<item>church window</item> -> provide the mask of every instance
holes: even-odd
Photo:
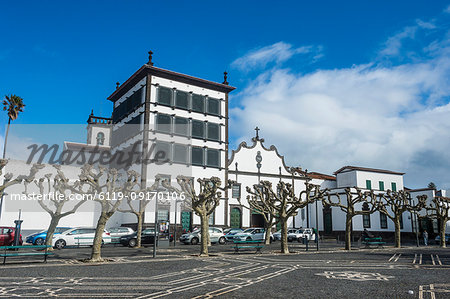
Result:
[[[100,132],[97,135],[96,139],[97,143],[97,145],[104,145],[105,137],[104,133]]]

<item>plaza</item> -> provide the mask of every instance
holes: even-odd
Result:
[[[121,247],[104,247],[103,254],[110,262],[99,264],[82,263],[81,259],[89,256],[89,248],[75,248],[56,251],[54,256],[45,264],[39,261],[8,261],[0,275],[0,297],[6,298],[17,297],[34,298],[47,297],[78,298],[214,298],[254,298],[269,297],[300,298],[448,298],[450,291],[448,272],[450,268],[450,254],[447,250],[432,246],[428,247],[409,246],[399,249],[387,247],[383,249],[357,249],[350,252],[343,252],[342,245],[332,241],[325,241],[319,253],[313,248],[306,252],[304,245],[291,244],[291,255],[279,255],[279,242],[265,247],[261,255],[250,252],[235,255],[228,245],[210,247],[211,257],[205,258],[197,258],[198,246],[179,245],[175,247],[159,248],[157,258],[152,258],[152,247],[137,249]]]

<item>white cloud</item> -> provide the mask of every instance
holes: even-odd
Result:
[[[275,62],[273,63],[280,64],[288,60],[295,55],[300,54],[313,54],[313,60],[320,59],[323,55],[321,46],[304,46],[295,48],[290,44],[282,42],[279,42],[274,44],[250,51],[245,55],[235,60],[231,65],[235,68],[242,70],[246,70],[258,68],[264,68],[270,63]]]
[[[288,164],[323,172],[330,173],[345,165],[355,165],[401,171],[406,172],[405,182],[407,186],[414,187],[426,186],[430,180],[442,188],[450,188],[450,177],[448,173],[450,166],[450,86],[447,81],[450,76],[450,60],[448,39],[434,43],[435,55],[425,61],[392,66],[382,66],[374,63],[333,70],[320,70],[307,74],[301,74],[279,67],[263,72],[235,97],[241,101],[239,107],[231,110],[231,131],[238,136],[237,141],[248,140],[252,135],[254,126],[258,126],[262,129],[260,133],[269,144],[275,144],[286,157]],[[397,40],[414,35],[415,29],[405,28]],[[398,50],[391,38],[391,54]]]
[[[448,5],[444,10],[445,13],[450,13],[450,5]]]

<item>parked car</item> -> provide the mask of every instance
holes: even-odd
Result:
[[[446,233],[445,236],[445,241],[447,245],[449,241],[450,243],[450,233]],[[438,236],[436,236],[435,240],[435,244],[440,244],[440,241],[441,239],[439,234]]]
[[[305,237],[309,240],[307,241],[314,241],[316,238],[316,234],[314,233],[314,229],[310,228],[305,228],[301,234],[300,234],[298,238],[297,237],[298,242],[303,242],[303,238]]]
[[[263,228],[249,228],[240,233],[235,234],[233,240],[238,241],[264,241],[265,239],[265,229]],[[272,234],[270,238],[271,243],[274,239]]]
[[[95,236],[96,228],[72,228],[61,233],[53,237],[52,245],[54,248],[61,249],[67,246],[93,246],[93,241]],[[111,243],[110,233],[104,230],[102,244]]]
[[[279,230],[273,234],[273,239],[276,241],[280,241],[281,239],[281,229]],[[293,228],[289,228],[288,230],[288,234],[291,233],[293,233],[297,231],[297,229]]]
[[[287,238],[288,242],[291,242],[296,241],[300,239],[300,243],[303,236],[303,229],[298,229],[294,231],[289,233],[288,234]]]
[[[198,229],[190,233],[183,234],[179,239],[181,243],[195,245],[201,242],[201,231],[202,230]],[[209,235],[211,243],[218,243],[222,245],[226,243],[226,239],[222,229],[220,228],[210,227],[209,230]]]
[[[34,245],[43,245],[45,242],[47,235],[47,230],[43,230],[43,231],[38,232],[28,236],[27,235],[26,242]],[[57,235],[67,230],[72,229],[69,227],[56,227],[54,233],[54,235]]]
[[[154,244],[155,238],[155,231],[153,228],[143,229],[141,236],[141,244],[145,245],[146,244]],[[124,246],[135,247],[137,244],[137,232],[133,232],[133,233],[126,235],[120,237],[120,243]]]
[[[243,232],[244,230],[240,228],[232,228],[224,230],[224,234],[225,234],[226,241],[232,241],[235,234]]]
[[[135,231],[132,229],[128,227],[112,227],[106,230],[110,233],[111,239],[111,241],[114,243],[120,242],[120,237],[127,235],[133,234]]]
[[[15,235],[15,228],[13,227],[0,227],[0,246],[9,246],[13,244]],[[23,244],[22,235],[20,235],[19,238],[19,244],[21,245]]]

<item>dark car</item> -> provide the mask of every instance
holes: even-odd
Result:
[[[154,229],[146,229],[142,231],[141,238],[141,243],[142,245],[149,244],[154,244],[155,237],[155,233]],[[131,234],[123,236],[120,237],[120,243],[124,246],[135,247],[137,244],[137,234],[136,232]]]
[[[8,246],[13,245],[15,233],[15,228],[13,227],[0,227],[0,246]],[[19,240],[19,245],[22,245],[23,243],[22,239],[22,235],[20,235]]]

